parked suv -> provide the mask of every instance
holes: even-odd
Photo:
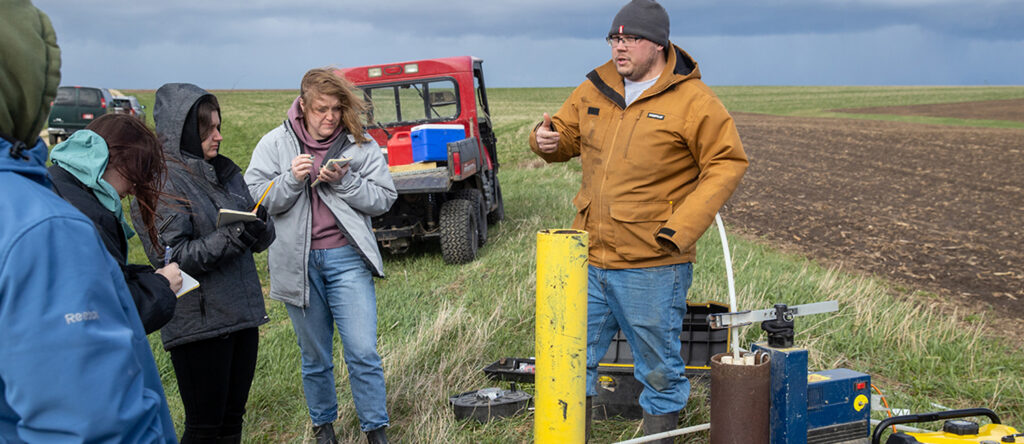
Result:
[[[68,137],[76,131],[83,128],[96,118],[113,110],[113,96],[106,88],[67,86],[58,88],[57,93],[52,105],[48,120],[49,141],[51,146]]]
[[[145,106],[140,104],[135,96],[119,96],[117,97],[113,97],[114,112],[128,114],[136,117],[144,123],[146,120]]]

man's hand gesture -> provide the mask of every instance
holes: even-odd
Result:
[[[546,153],[552,153],[557,150],[559,139],[559,133],[554,130],[551,118],[548,113],[543,113],[543,123],[535,130],[536,140],[540,151]]]

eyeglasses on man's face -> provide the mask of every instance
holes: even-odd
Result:
[[[606,37],[606,41],[613,49],[616,45],[621,44],[626,48],[630,48],[636,45],[642,38],[642,37],[630,35],[615,35]]]

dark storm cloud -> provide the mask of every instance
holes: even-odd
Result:
[[[212,87],[268,88],[291,87],[308,66],[348,66],[466,54],[483,57],[493,70],[489,82],[495,86],[565,86],[578,84],[584,72],[607,59],[609,49],[601,42],[623,0],[521,0],[515,3],[471,0],[390,0],[378,3],[329,0],[182,0],[171,2],[153,0],[33,0],[53,20],[63,52],[65,80],[147,88],[165,81],[194,81]],[[664,0],[672,20],[672,39],[696,56],[709,83],[758,84],[1020,84],[1024,65],[1024,0]],[[750,66],[771,67],[770,72]],[[131,65],[118,63],[129,58]]]
[[[124,39],[126,33],[142,33],[144,39],[196,42],[211,38],[228,43],[257,39],[265,32],[274,33],[273,23],[311,23],[325,25],[365,24],[371,28],[364,37],[370,41],[384,34],[405,34],[424,37],[454,37],[465,35],[504,37],[523,36],[537,38],[600,38],[610,26],[611,19],[623,1],[498,2],[456,1],[390,1],[354,6],[350,3],[330,1],[270,2],[113,2],[44,0],[35,2],[53,15],[73,21],[80,37],[109,41],[114,44],[131,44],[131,39]],[[1024,2],[992,0],[932,1],[910,0],[866,1],[818,0],[760,1],[663,1],[672,19],[672,36],[731,36],[809,34],[827,34],[865,31],[891,26],[914,25],[931,32],[981,39],[1024,40]],[[327,35],[308,33],[301,27],[290,30],[296,40],[307,38],[331,38]],[[59,13],[45,7],[51,4],[60,9]]]
[[[983,39],[1024,40],[1024,2],[1003,0],[886,0],[864,1],[840,0],[794,0],[784,1],[744,0],[740,1],[663,1],[672,21],[672,35],[699,36],[822,34],[868,31],[892,26],[915,25],[927,31]],[[362,8],[345,12],[338,10],[338,15],[351,20],[367,22],[394,32],[412,31],[418,34],[436,36],[470,34],[517,36],[601,38],[610,26],[612,18],[624,1],[562,1],[541,5],[506,3],[492,5],[454,1],[432,6],[427,3],[386,2],[375,8]]]
[[[673,34],[693,36],[714,35],[749,35],[828,34],[870,31],[887,27],[913,25],[931,32],[983,39],[1010,40],[1024,40],[1024,2],[996,1],[934,2],[852,2],[805,1],[775,2],[729,2],[710,5],[691,4],[685,5],[671,5],[667,8],[673,20]]]

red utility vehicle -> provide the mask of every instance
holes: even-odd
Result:
[[[372,219],[377,241],[394,254],[408,249],[412,240],[439,238],[443,259],[449,263],[465,263],[475,259],[479,248],[486,242],[488,226],[504,218],[502,196],[497,174],[499,164],[482,69],[482,59],[464,56],[338,69],[338,73],[360,88],[371,105],[367,115],[368,131],[386,151],[399,197],[388,213]],[[420,136],[432,130],[452,131],[453,127],[461,138],[423,150]]]

